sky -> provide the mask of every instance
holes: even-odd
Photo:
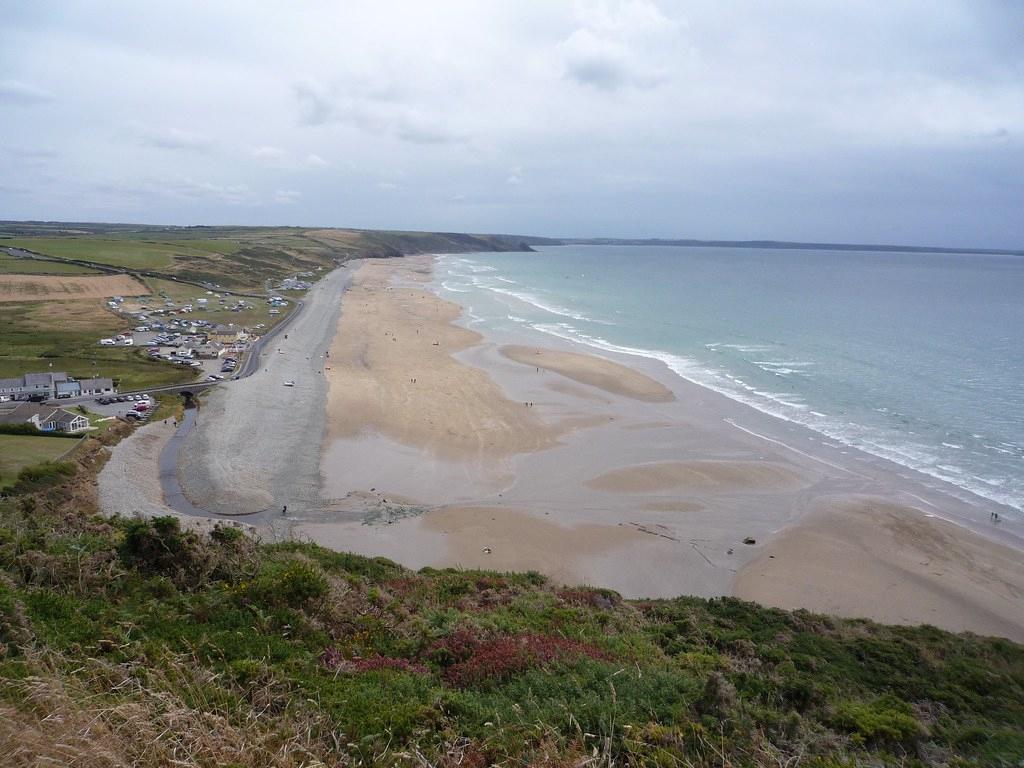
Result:
[[[769,239],[1024,248],[1024,2],[1016,0],[407,0],[271,2],[0,1],[0,219],[196,224],[337,226],[569,236]]]

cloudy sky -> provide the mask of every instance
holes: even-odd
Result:
[[[60,2],[0,0],[0,218],[149,222],[325,225],[563,235],[790,239],[1024,247],[1024,3],[1019,0],[424,0],[349,0],[333,2]]]

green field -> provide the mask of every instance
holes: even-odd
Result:
[[[319,273],[351,258],[397,256],[406,253],[461,252],[518,249],[525,239],[496,235],[332,229],[233,227],[133,227],[126,225],[84,224],[67,225],[8,222],[0,231],[12,239],[0,238],[0,244],[19,247],[57,257],[81,260],[125,269],[158,271],[181,279],[243,292],[264,292],[268,283],[303,272]]]
[[[99,274],[94,270],[71,263],[53,262],[19,258],[13,257],[4,252],[0,252],[0,274],[62,275],[78,275]]]
[[[152,270],[174,275],[183,280],[218,285],[228,289],[247,291],[262,291],[267,281],[276,281],[299,272],[315,270],[333,265],[334,251],[323,243],[288,230],[256,229],[233,232],[234,238],[188,237],[189,230],[161,232],[162,238],[151,232],[117,233],[106,237],[80,236],[2,239],[1,244],[60,258],[85,261],[120,268],[143,271]]]
[[[84,300],[59,302],[0,303],[0,378],[15,377],[28,372],[63,371],[78,378],[97,376],[114,378],[120,388],[126,390],[191,381],[194,375],[180,367],[149,360],[142,349],[122,347],[100,347],[97,343],[100,338],[118,334],[126,330],[126,324],[103,308],[99,302]]]
[[[22,469],[45,461],[54,461],[76,445],[76,441],[69,438],[42,437],[0,434],[0,489],[10,485]]]
[[[175,257],[204,256],[210,252],[204,248],[190,248],[185,242],[177,243],[152,242],[141,240],[118,239],[70,238],[34,238],[3,241],[7,245],[61,258],[80,260],[113,266],[144,270],[150,269],[161,270],[172,267]]]

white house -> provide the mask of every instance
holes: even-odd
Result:
[[[30,423],[43,432],[56,431],[73,433],[83,431],[89,428],[90,424],[87,418],[83,416],[64,409],[28,403],[23,403],[15,408],[0,414],[0,424],[19,424]]]
[[[111,378],[92,378],[88,379],[83,379],[79,381],[82,395],[95,395],[116,394],[117,391]]]

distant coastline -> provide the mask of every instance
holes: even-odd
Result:
[[[444,253],[478,251],[532,251],[534,246],[587,245],[709,247],[799,250],[862,251],[904,253],[969,254],[1024,256],[1024,247],[1013,249],[911,245],[795,241],[762,239],[752,240],[699,239],[689,238],[648,238],[558,237],[515,234],[435,232],[420,230],[378,230],[347,228],[342,231],[361,235],[373,241],[376,253],[363,253],[359,255],[397,256],[424,253]],[[251,227],[196,225],[156,225],[124,222],[115,223],[32,220],[21,221],[0,219],[0,241],[18,237],[52,237],[111,234],[123,235],[133,233],[214,237],[224,237],[243,229],[252,231],[282,229],[278,227]],[[332,228],[284,227],[298,231]]]
[[[964,247],[960,248],[929,246],[915,246],[884,244],[862,244],[765,240],[718,240],[674,239],[564,238],[559,244],[569,245],[662,246],[697,247],[747,248],[789,250],[817,250],[907,253],[965,254],[1024,256],[1024,249],[999,249]]]

